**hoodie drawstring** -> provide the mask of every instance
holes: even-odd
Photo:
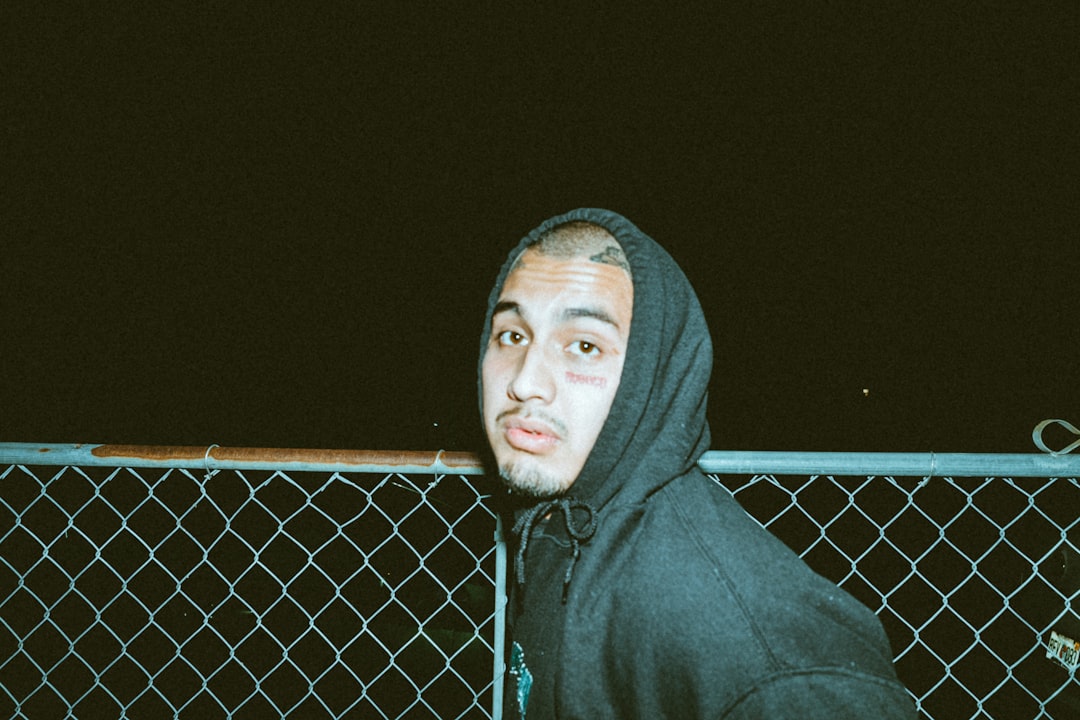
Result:
[[[539,503],[523,513],[516,522],[511,532],[518,537],[518,547],[515,559],[515,577],[519,590],[525,586],[525,554],[531,535],[536,524],[556,508],[561,509],[572,549],[572,557],[565,575],[561,602],[566,603],[569,587],[576,564],[580,556],[580,545],[590,539],[596,530],[597,520],[595,509],[587,503],[570,497],[561,497]],[[573,517],[573,510],[584,510],[587,514],[587,518],[583,526],[578,526]]]

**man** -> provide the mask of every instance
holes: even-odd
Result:
[[[504,717],[543,720],[550,718],[771,718],[914,718],[914,706],[894,673],[889,644],[872,612],[806,567],[798,557],[746,515],[728,492],[705,477],[695,464],[711,442],[705,414],[712,350],[705,319],[691,286],[670,256],[626,219],[607,210],[581,209],[548,220],[523,239],[504,265],[489,300],[480,361],[482,417],[494,458],[512,500],[515,581],[510,604],[511,642]]]

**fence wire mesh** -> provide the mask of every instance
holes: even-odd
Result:
[[[341,718],[487,718],[491,716],[495,562],[494,521],[476,486],[465,478],[388,474],[382,477],[305,473],[220,471],[209,477],[184,469],[41,467],[9,466],[1,472],[0,533],[0,717],[27,718]]]
[[[0,469],[0,717],[32,719],[145,717],[250,718],[488,718],[493,704],[499,562],[482,478],[452,475],[220,469],[211,473],[179,467],[49,467],[14,462]],[[1075,478],[938,478],[721,474],[712,478],[733,492],[745,509],[813,566],[878,613],[894,647],[898,673],[916,700],[922,717],[934,719],[1080,718],[1080,684],[1073,647],[1058,643],[1059,662],[1047,657],[1055,637],[1080,640],[1079,484]]]
[[[1048,718],[1063,720],[1080,717],[1080,681],[1076,674],[1076,655],[1055,647],[1063,663],[1046,658],[1055,632],[1073,641],[1080,640],[1080,569],[1075,541],[1080,530],[1080,486],[1075,479],[1021,478],[963,478],[712,476],[731,490],[749,513],[802,556],[815,571],[830,578],[877,613],[892,643],[898,675],[915,697],[922,717],[938,720]]]

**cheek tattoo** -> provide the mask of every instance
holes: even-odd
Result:
[[[599,376],[583,375],[567,371],[565,374],[567,381],[573,384],[584,384],[599,388],[604,388],[607,383],[607,379]]]

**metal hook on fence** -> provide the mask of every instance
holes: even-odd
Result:
[[[930,450],[930,465],[928,474],[918,483],[917,489],[921,489],[926,486],[935,474],[936,468],[936,457],[934,452]]]
[[[444,449],[439,449],[433,462],[432,468],[435,473],[435,477],[432,482],[428,484],[426,491],[429,491],[436,487],[441,479],[442,475],[440,474],[438,469]]]
[[[215,469],[212,471],[209,465],[213,448],[219,447],[221,446],[215,443],[208,446],[204,454],[204,466],[206,473],[204,477],[204,482],[208,481],[219,471]]]
[[[1042,421],[1036,425],[1032,432],[1032,440],[1038,449],[1053,456],[1065,455],[1080,446],[1080,439],[1075,441],[1061,449],[1056,451],[1050,449],[1045,443],[1042,437],[1044,431],[1050,424],[1056,424],[1068,431],[1080,437],[1080,429],[1079,429],[1067,421],[1059,419],[1048,419]]]

